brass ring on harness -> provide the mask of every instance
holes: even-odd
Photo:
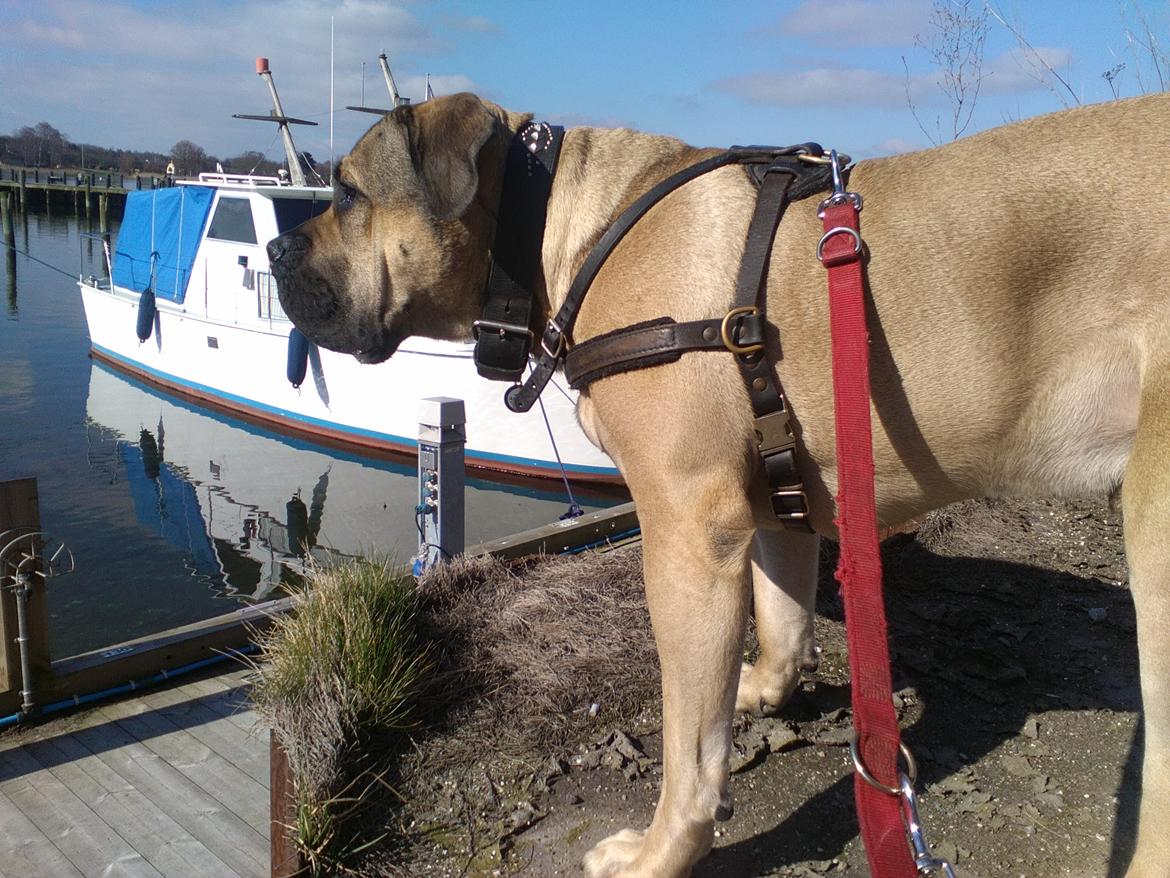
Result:
[[[903,793],[901,787],[892,787],[882,783],[871,774],[865,765],[860,752],[859,739],[855,733],[850,744],[850,754],[856,770],[863,780],[878,790],[893,796],[899,796]],[[899,741],[899,748],[906,765],[906,775],[912,787],[917,777],[917,762],[904,742]]]
[[[754,306],[745,306],[731,309],[723,319],[720,331],[723,344],[730,352],[740,355],[752,354],[764,350],[763,342],[750,345],[741,345],[733,341],[730,336],[729,325],[732,318],[741,314],[758,314],[758,308]]]

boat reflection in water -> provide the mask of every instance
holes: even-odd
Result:
[[[127,485],[140,526],[180,550],[189,574],[224,596],[252,601],[267,599],[275,589],[298,581],[309,559],[323,563],[337,556],[384,555],[404,562],[418,550],[414,511],[418,488],[414,461],[365,458],[291,438],[157,391],[94,361],[86,410],[90,464]],[[550,481],[510,485],[469,477],[465,497],[467,542],[472,544],[557,520],[567,507],[567,497],[550,489]],[[576,498],[587,509],[603,508],[626,500],[618,491]]]

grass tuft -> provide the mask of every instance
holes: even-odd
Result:
[[[416,721],[417,697],[432,666],[430,649],[417,631],[418,595],[415,581],[386,561],[355,560],[311,572],[296,611],[279,618],[260,641],[259,679],[251,694],[260,714],[274,731],[288,758],[296,800],[295,837],[312,875],[354,874],[353,863],[385,834],[386,808],[378,807],[398,798],[386,778],[393,758]]]

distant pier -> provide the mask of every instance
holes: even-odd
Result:
[[[104,228],[109,216],[120,217],[124,210],[126,198],[130,191],[154,189],[166,185],[166,178],[159,174],[125,174],[116,172],[14,167],[0,167],[0,201],[6,201],[15,211],[40,210],[52,213],[55,209],[72,210],[75,216],[85,216],[87,220],[101,219]]]

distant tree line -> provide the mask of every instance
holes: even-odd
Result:
[[[174,144],[169,155],[156,152],[109,148],[75,143],[48,122],[41,122],[34,126],[23,126],[9,135],[0,135],[0,163],[31,167],[70,168],[113,171],[124,174],[141,173],[163,174],[172,162],[178,177],[192,177],[203,171],[215,171],[219,165],[227,173],[276,175],[282,164],[268,159],[260,152],[248,151],[236,156],[222,159],[207,153],[203,148],[188,140],[181,140]]]

